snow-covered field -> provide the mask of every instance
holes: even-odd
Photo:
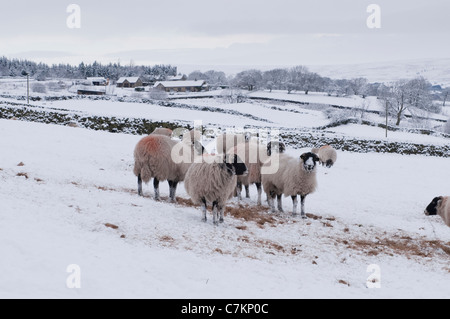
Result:
[[[0,253],[3,257],[0,266],[0,298],[334,298],[444,298],[450,294],[450,230],[439,217],[426,217],[422,211],[436,195],[446,195],[450,178],[448,158],[340,152],[336,165],[332,169],[318,168],[319,190],[307,198],[306,208],[310,218],[306,221],[283,214],[270,214],[266,206],[256,207],[256,189],[251,187],[251,199],[238,204],[235,199],[230,202],[224,224],[214,227],[210,221],[202,224],[200,210],[189,203],[182,183],[179,187],[177,204],[152,200],[152,187],[146,185],[144,198],[137,197],[135,177],[132,172],[134,146],[141,137],[59,126],[0,119]],[[372,264],[379,265],[381,289],[368,289],[365,282],[374,275],[367,267]],[[66,271],[69,265],[79,265],[81,288],[68,288],[66,281],[74,274]],[[160,190],[163,197],[168,197],[168,188],[165,182]],[[285,212],[291,209],[290,200],[284,199]],[[287,150],[293,155],[299,155],[303,150]],[[106,227],[107,223],[117,225],[117,229]]]
[[[290,198],[284,200],[284,214],[270,214],[267,205],[256,207],[256,188],[251,186],[251,198],[238,203],[235,198],[229,202],[224,223],[217,227],[202,223],[200,209],[192,205],[182,183],[178,189],[178,204],[167,203],[168,185],[161,183],[162,202],[154,202],[152,186],[144,186],[145,198],[137,197],[136,179],[132,172],[134,147],[142,136],[2,119],[0,125],[0,250],[3,261],[0,266],[0,298],[336,298],[444,298],[450,294],[450,230],[439,217],[426,217],[422,211],[435,196],[446,195],[450,174],[448,159],[428,156],[404,156],[392,154],[339,152],[337,164],[332,169],[318,169],[319,190],[307,198],[306,209],[310,218],[305,221],[288,215],[292,207]],[[304,133],[333,122],[324,110],[331,105],[378,112],[381,107],[375,97],[331,97],[318,93],[254,92],[251,97],[273,100],[248,100],[243,103],[228,103],[220,95],[220,91],[171,96],[170,106],[137,102],[149,94],[115,89],[116,99],[82,99],[30,101],[30,110],[89,116],[132,118],[193,124],[194,120],[202,120],[204,126],[274,128],[294,132],[299,129]],[[449,145],[449,138],[439,135],[423,135],[402,131],[389,131],[387,140],[383,129],[373,126],[350,124],[313,132],[327,136],[442,146]],[[0,104],[14,108],[22,108],[26,80],[0,80]],[[34,96],[67,96],[75,93],[65,90],[31,94]],[[362,117],[374,123],[385,123],[378,114],[367,113]],[[69,288],[74,274],[79,274],[81,288]],[[374,276],[381,289],[367,289],[367,281]],[[286,151],[296,157],[308,149],[290,149]],[[430,119],[425,125],[435,128],[444,124]],[[214,148],[214,142],[205,140],[208,151]],[[374,274],[369,265],[376,265],[381,272]],[[310,103],[305,106],[275,100]],[[81,272],[72,273],[70,265],[76,265]],[[409,128],[412,123],[405,119],[403,126]],[[200,100],[189,98],[204,95]],[[131,99],[118,100],[125,95]]]

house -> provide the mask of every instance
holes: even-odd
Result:
[[[139,77],[122,77],[115,83],[117,83],[117,87],[122,88],[133,88],[141,86],[143,86],[143,82],[141,78]]]
[[[108,80],[103,77],[87,77],[86,79],[86,83],[87,85],[100,86],[105,86],[109,84],[109,78]]]
[[[167,81],[185,81],[187,80],[187,76],[186,75],[182,75],[180,74],[176,76],[169,76],[167,77]]]
[[[200,80],[196,80],[198,81],[163,81],[155,83],[154,88],[160,89],[165,91],[168,92],[194,92],[207,91],[209,90],[209,86],[207,85],[206,81]]]

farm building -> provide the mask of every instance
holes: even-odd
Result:
[[[188,76],[184,75],[178,74],[180,75],[173,76],[169,76],[167,77],[167,81],[186,81]]]
[[[109,84],[109,78],[108,80],[103,77],[87,77],[86,79],[86,83],[87,85],[100,86],[105,86]]]
[[[139,77],[121,77],[117,82],[117,87],[122,88],[133,88],[141,86],[143,86],[143,82],[141,78]]]
[[[157,82],[154,86],[154,88],[160,89],[165,91],[168,92],[194,92],[207,91],[209,90],[209,86],[207,85],[206,81],[200,80],[196,80],[198,81],[165,81]]]

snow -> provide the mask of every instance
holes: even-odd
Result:
[[[358,137],[364,139],[377,139],[381,140],[402,142],[409,143],[429,144],[440,145],[449,145],[449,139],[434,136],[406,133],[408,132],[394,131],[388,131],[388,138],[385,138],[386,134],[385,129],[377,127],[363,125],[350,124],[346,125],[328,129],[330,131],[352,137]]]
[[[171,88],[190,87],[201,87],[206,84],[206,81],[200,80],[194,80],[196,81],[190,80],[192,81],[164,81],[156,82],[154,86],[155,88],[161,85],[167,88]]]
[[[287,213],[270,215],[267,205],[257,210],[260,215],[274,220],[263,224],[226,215],[224,224],[214,228],[210,213],[208,223],[202,223],[200,209],[183,203],[188,198],[181,183],[178,190],[179,203],[154,202],[150,185],[144,187],[145,197],[137,197],[136,179],[132,172],[134,147],[141,137],[137,136],[9,120],[0,120],[0,234],[1,238],[0,253],[4,262],[0,263],[0,298],[313,298],[446,298],[450,293],[450,255],[436,245],[450,246],[450,230],[439,217],[426,217],[422,211],[432,199],[447,189],[450,172],[447,158],[339,152],[337,162],[332,169],[318,168],[319,190],[306,199],[306,211],[321,218],[304,220],[291,217]],[[366,281],[370,274],[366,268],[372,264],[379,265],[381,272],[381,289],[367,289]],[[65,284],[70,275],[66,267],[74,264],[80,267],[81,289],[71,289]],[[84,100],[85,112],[107,109],[107,102],[99,101],[97,106]],[[241,205],[255,207],[257,190],[251,186],[251,199],[245,199]],[[120,104],[128,112],[141,112],[142,108],[133,109],[132,105]],[[168,197],[168,183],[162,183],[161,196]],[[288,149],[288,153],[298,157],[304,150]],[[283,200],[286,213],[292,206],[289,198]],[[243,209],[233,198],[228,207]],[[105,227],[106,222],[117,225],[118,229]],[[111,112],[119,112],[119,108],[110,104]]]
[[[267,91],[259,91],[249,94],[249,96],[254,97],[277,99],[288,101],[316,104],[336,105],[339,106],[353,108],[360,108],[364,107],[368,110],[380,111],[384,108],[376,97],[369,97],[365,99],[359,96],[339,97],[333,96],[329,96],[325,93],[313,92],[306,94],[303,92],[294,92],[289,94],[285,91],[279,91],[275,90],[271,92]]]

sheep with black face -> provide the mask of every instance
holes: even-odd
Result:
[[[262,174],[262,181],[263,187],[268,197],[272,212],[275,212],[274,201],[276,195],[278,202],[278,210],[283,211],[281,199],[283,194],[286,197],[291,196],[293,203],[293,216],[297,215],[298,195],[300,195],[301,201],[301,214],[302,218],[306,219],[305,207],[304,209],[306,196],[314,192],[317,187],[316,169],[319,158],[316,154],[309,152],[301,155],[300,158],[295,158],[285,154],[279,154],[278,158],[278,172],[271,174]],[[269,165],[266,162],[264,166]]]
[[[243,175],[247,174],[247,167],[237,155],[225,155],[221,156],[204,156],[202,162],[192,164],[186,174],[184,183],[186,191],[191,198],[194,204],[202,205],[203,221],[207,221],[206,213],[208,204],[211,204],[213,209],[213,222],[215,226],[223,222],[224,210],[226,202],[232,197],[237,181],[237,176]]]
[[[428,205],[425,211],[425,215],[430,216],[434,216],[438,215],[441,216],[444,221],[446,225],[450,227],[450,197],[446,196],[440,196],[435,198],[434,198],[432,202]]]

